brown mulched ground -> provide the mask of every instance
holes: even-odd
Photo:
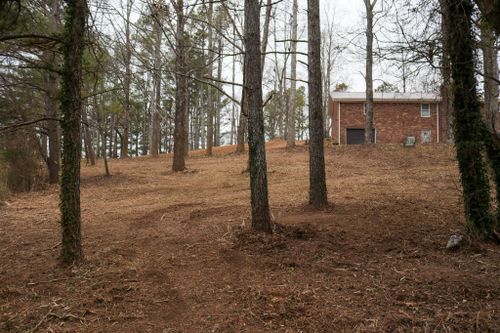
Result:
[[[207,158],[200,152],[191,153],[186,173],[170,173],[171,156],[163,155],[160,159],[140,158],[109,162],[113,177],[102,177],[102,165],[82,168],[82,201],[83,239],[86,261],[79,267],[61,268],[56,261],[59,253],[58,196],[57,186],[40,192],[14,196],[0,210],[0,331],[15,332],[402,332],[500,332],[500,248],[492,244],[469,246],[457,252],[446,252],[445,247],[449,235],[461,232],[463,223],[458,176],[453,148],[445,146],[429,146],[407,149],[397,146],[358,147],[330,146],[326,148],[329,199],[333,204],[322,212],[313,211],[306,205],[308,188],[308,156],[306,147],[300,146],[292,151],[286,150],[282,141],[268,144],[270,200],[276,224],[273,237],[248,233],[249,201],[248,174],[242,173],[247,157],[230,154],[233,148],[217,149],[215,157]]]

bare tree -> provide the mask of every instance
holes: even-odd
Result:
[[[374,8],[378,0],[363,0],[365,5],[366,13],[366,37],[367,41],[366,46],[366,70],[365,74],[366,96],[365,119],[365,144],[374,144],[373,129],[373,59],[373,43],[374,35],[373,31],[374,25]]]
[[[210,85],[207,88],[207,137],[206,156],[212,156],[212,151],[214,135],[213,131],[214,127],[213,121],[214,117],[214,112],[213,89]],[[208,12],[208,56],[207,63],[208,61],[208,78],[212,81],[213,69],[214,40],[212,28],[213,24],[213,1],[209,1]]]
[[[131,36],[130,28],[131,24],[131,17],[133,0],[127,0],[126,6],[125,27],[124,66],[125,64],[124,92],[124,111],[123,128],[123,132],[121,136],[121,145],[120,158],[128,158],[129,138],[130,116],[131,109],[130,96],[130,89],[132,77],[131,68],[131,59],[132,55]]]
[[[297,34],[298,26],[297,18],[298,14],[298,4],[297,0],[293,0],[292,29],[291,40],[291,70],[290,105],[288,109],[287,138],[287,147],[292,149],[295,145],[295,121],[297,98],[297,81],[296,83],[297,75],[297,44],[298,32]]]
[[[163,8],[159,5],[155,5],[153,8],[154,23],[153,21],[154,45],[153,86],[154,98],[152,102],[153,105],[151,137],[151,155],[154,157],[158,157],[160,152],[161,136],[161,90],[162,52],[161,54],[162,36]]]
[[[249,158],[250,186],[251,192],[252,220],[252,228],[257,231],[272,233],[268,195],[267,172],[265,147],[262,90],[261,48],[260,39],[260,6],[258,1],[254,0],[245,0],[245,48],[246,84],[248,103],[248,124]]]
[[[310,182],[309,199],[310,204],[317,208],[321,208],[327,204],[327,192],[325,171],[324,148],[324,135],[322,107],[321,50],[321,40],[319,0],[308,0],[308,52],[309,64],[308,68],[309,76],[308,83],[309,105],[309,134],[310,138],[309,155]]]

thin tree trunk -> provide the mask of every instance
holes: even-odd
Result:
[[[49,120],[46,125],[47,129],[48,142],[49,150],[47,158],[47,164],[50,184],[55,184],[59,182],[60,160],[60,139],[59,122],[55,120]],[[46,115],[50,118],[58,118],[59,112],[57,103],[58,85],[58,78],[55,73],[48,71],[45,75],[45,95]],[[61,29],[60,16],[62,11],[60,0],[53,0],[48,4],[50,5],[49,22],[52,32],[60,33]],[[58,58],[52,51],[48,53],[46,61],[50,62],[54,62],[58,61]]]
[[[446,47],[449,31],[448,22],[446,18],[448,8],[446,4],[447,0],[440,0],[440,7],[442,15],[441,26],[441,36],[443,48],[441,63],[441,67],[442,83],[440,89],[442,101],[442,105],[441,112],[445,114],[446,120],[446,143],[453,143],[454,138],[453,131],[453,100],[452,89],[450,60],[447,47]]]
[[[373,60],[373,16],[374,18],[373,10],[377,0],[364,0],[365,3],[367,24],[366,29],[366,36],[367,40],[366,49],[366,71],[365,75],[366,95],[365,120],[365,144],[369,145],[374,143],[373,130]]]
[[[265,21],[264,23],[262,39],[262,52],[261,57],[262,71],[266,70],[265,69],[265,63],[269,33],[269,29],[271,17],[272,9],[273,5],[272,0],[267,0],[266,7]]]
[[[88,121],[86,106],[85,105],[82,109],[83,129],[84,129],[83,134],[84,143],[86,155],[86,157],[90,163],[91,166],[94,166],[96,163],[95,153],[92,142],[92,139],[89,126]]]
[[[154,102],[154,108],[152,120],[151,150],[152,157],[159,157],[161,141],[160,125],[161,119],[160,115],[161,109],[161,66],[162,68],[161,59],[161,50],[162,34],[160,17],[158,11],[154,14],[158,16],[154,22],[155,32],[155,36],[154,57],[155,55],[154,64],[153,82],[155,95]]]
[[[249,161],[252,215],[252,226],[253,230],[272,233],[268,195],[267,172],[265,147],[264,130],[264,125],[262,101],[262,81],[260,33],[260,6],[258,1],[252,0],[245,0],[245,52],[247,70],[248,110]]]
[[[287,137],[287,147],[292,149],[295,145],[295,120],[297,99],[296,94],[297,86],[296,82],[297,74],[297,35],[298,25],[297,21],[298,11],[298,4],[297,0],[293,0],[292,34],[291,49],[292,54],[291,57],[291,85],[290,90],[291,94],[290,99],[291,104],[289,108],[288,120]]]
[[[212,156],[213,140],[214,135],[213,132],[214,105],[213,100],[213,88],[209,85],[207,88],[207,129],[206,152],[206,156]],[[212,80],[213,66],[213,53],[214,55],[213,31],[212,27],[213,23],[213,2],[209,0],[208,15],[208,67],[208,74],[209,80]]]
[[[247,85],[247,57],[244,57],[243,74],[243,83],[241,103],[240,111],[239,124],[238,129],[236,153],[240,154],[245,152],[245,136],[247,124],[248,116],[248,106],[247,102],[248,100],[247,96],[248,92]]]
[[[214,141],[216,146],[220,146],[221,132],[221,118],[222,100],[222,96],[220,92],[222,89],[222,82],[221,84],[222,77],[222,73],[223,59],[222,55],[223,51],[223,45],[222,38],[219,34],[218,41],[218,52],[219,56],[218,60],[217,77],[217,86],[219,90],[217,92],[216,107],[215,118],[216,116],[215,136]]]
[[[231,119],[230,145],[234,144],[235,142],[234,137],[235,139],[236,121],[236,104],[233,100],[232,104]],[[235,82],[236,76],[236,57],[233,57],[232,66],[232,82]],[[235,93],[235,85],[232,85],[232,95],[234,101],[236,96]],[[233,26],[233,36],[234,40],[236,40],[236,36],[235,29]],[[233,53],[236,53],[236,47],[237,46],[233,45]]]
[[[63,48],[64,62],[62,70],[61,105],[61,110],[63,118],[61,123],[63,138],[64,136],[60,198],[61,221],[62,231],[62,246],[61,258],[64,264],[79,263],[83,257],[83,253],[81,244],[80,191],[81,130],[80,126],[82,107],[81,89],[82,85],[82,63],[86,25],[86,19],[88,11],[86,0],[75,0],[67,3]]]
[[[325,171],[324,148],[324,140],[322,112],[322,98],[321,61],[320,57],[321,43],[320,18],[319,9],[319,0],[308,0],[308,52],[309,64],[308,68],[309,74],[308,86],[309,102],[309,134],[310,138],[309,153],[310,182],[309,203],[316,208],[321,208],[327,204],[327,192]]]
[[[172,170],[176,172],[185,170],[185,156],[187,152],[186,148],[187,140],[186,126],[187,110],[187,85],[185,57],[185,40],[184,33],[185,19],[183,10],[184,4],[183,0],[177,0],[176,8],[177,20],[176,43],[176,60],[175,64],[176,72],[176,85],[175,118],[174,141],[174,152]]]
[[[107,131],[106,126],[106,122],[102,110],[100,102],[99,104],[98,96],[93,96],[93,107],[96,113],[97,127],[98,132],[100,135],[102,143],[101,146],[101,154],[103,159],[105,171],[105,176],[110,176],[107,156],[106,151],[106,137],[107,137],[106,133]],[[102,101],[102,96],[101,99]]]
[[[127,158],[129,147],[128,148],[129,139],[130,113],[131,106],[130,99],[131,71],[131,56],[132,54],[130,36],[130,21],[132,6],[132,0],[128,0],[127,3],[125,29],[125,36],[126,40],[125,51],[125,65],[124,92],[125,96],[124,107],[124,112],[123,133],[121,137],[121,147],[120,158]]]

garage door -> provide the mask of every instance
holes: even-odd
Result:
[[[347,128],[346,131],[346,143],[349,144],[363,144],[364,142],[365,130],[361,128]],[[373,133],[374,143],[375,141],[375,129],[372,129]]]

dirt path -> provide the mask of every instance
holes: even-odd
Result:
[[[197,152],[188,161],[189,172],[179,174],[169,173],[170,157],[133,159],[110,162],[112,178],[101,177],[101,166],[82,169],[82,209],[85,264],[70,270],[59,268],[56,259],[59,252],[58,195],[56,186],[41,192],[16,196],[0,212],[0,331],[27,332],[372,332],[402,331],[425,332],[500,332],[500,248],[487,244],[449,254],[444,249],[448,235],[461,230],[462,222],[458,179],[453,150],[442,145],[405,150],[399,147],[331,147],[326,149],[329,198],[333,206],[316,213],[306,206],[308,186],[306,147],[286,151],[282,142],[272,142],[268,151],[271,206],[277,223],[275,236],[270,237],[248,233],[249,199],[248,176],[240,173],[246,163],[246,156],[226,155],[228,148],[218,150],[219,156],[207,159]]]

